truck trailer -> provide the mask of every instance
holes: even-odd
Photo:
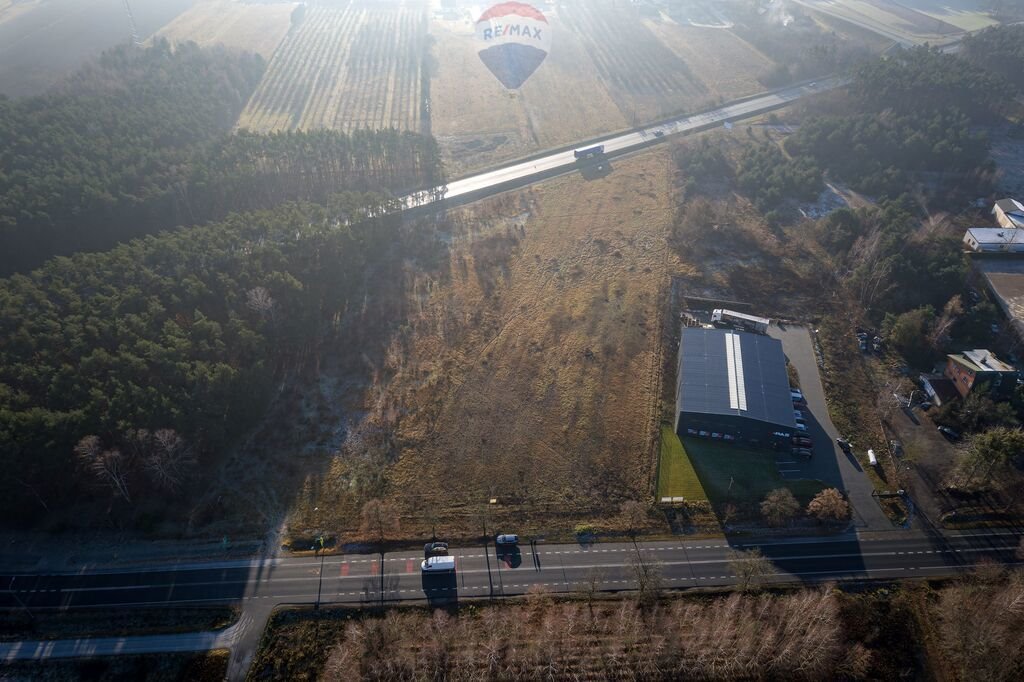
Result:
[[[603,144],[601,144],[586,148],[574,150],[574,157],[578,160],[593,158],[603,155],[605,150]]]
[[[737,327],[749,331],[762,334],[766,334],[770,325],[770,319],[755,316],[725,309],[715,309],[712,314],[711,320],[714,325],[719,326]]]
[[[421,564],[421,570],[425,573],[454,573],[456,568],[455,563],[455,557],[447,555],[441,556],[432,556],[424,560]]]

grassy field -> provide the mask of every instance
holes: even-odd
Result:
[[[986,8],[987,0],[900,0],[903,6],[953,25],[965,30],[972,31],[978,30],[998,23],[989,13]]]
[[[291,14],[297,4],[289,2],[261,4],[244,3],[231,0],[204,0],[193,6],[160,30],[156,35],[172,41],[192,41],[202,46],[221,44],[231,48],[253,51],[269,59],[289,29]]]
[[[429,535],[436,519],[438,531],[457,538],[478,534],[485,506],[492,524],[506,524],[521,533],[569,532],[578,521],[598,523],[616,514],[623,500],[651,501],[657,455],[661,301],[668,283],[666,232],[670,215],[671,162],[664,150],[616,162],[613,174],[588,180],[579,175],[565,176],[528,191],[507,194],[452,213],[447,257],[439,272],[409,272],[406,325],[390,340],[387,364],[375,371],[383,379],[366,397],[367,439],[387,434],[388,456],[398,458],[381,472],[361,454],[341,455],[327,474],[309,482],[291,524],[299,529],[313,522],[315,507],[345,528],[354,520],[337,510],[348,509],[356,476],[362,481],[383,475],[382,488],[402,511],[403,536]]]
[[[840,0],[836,2],[821,0],[804,0],[803,5],[827,13],[856,25],[900,38],[907,41],[920,44],[946,40],[961,32],[962,28],[954,23],[945,21],[946,17],[940,13],[928,14],[911,8],[911,3],[896,3],[883,0]]]
[[[706,501],[708,498],[686,451],[670,425],[662,424],[661,431],[660,460],[658,474],[658,491],[657,496],[659,500],[665,497],[685,497],[687,501]]]
[[[673,23],[646,20],[644,24],[698,75],[707,88],[706,98],[729,100],[745,96],[763,89],[756,78],[774,66],[771,59],[729,30],[684,26]]]
[[[352,3],[343,7],[317,6],[309,8],[302,22],[287,34],[274,54],[263,79],[239,119],[238,127],[263,132],[284,130],[328,128],[349,131],[359,128],[380,129],[391,127],[415,131],[420,130],[422,99],[422,60],[426,50],[427,22],[424,5],[414,3],[388,7],[365,3]]]
[[[711,501],[716,505],[730,503],[740,506],[756,504],[771,490],[784,487],[789,488],[801,503],[805,504],[816,494],[827,486],[817,480],[790,480],[780,477],[772,452],[751,449],[704,440],[687,438],[682,443]]]

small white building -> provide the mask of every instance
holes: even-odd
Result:
[[[1024,253],[1024,229],[990,228],[970,228],[965,233],[963,239],[965,246],[970,250],[977,253]]]
[[[1024,205],[1015,199],[1008,198],[997,201],[993,208],[992,213],[995,217],[998,224],[1002,227],[1011,229],[1020,228],[1024,228]]]

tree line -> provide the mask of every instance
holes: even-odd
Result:
[[[123,46],[107,52],[48,95],[13,100],[0,98],[0,276],[25,271],[56,255],[108,248],[121,241],[169,228],[223,219],[229,212],[268,208],[288,199],[324,202],[334,192],[386,189],[398,193],[424,187],[444,186],[440,155],[434,139],[392,130],[357,131],[349,135],[333,131],[263,135],[230,131],[266,68],[261,57],[184,44],[172,47],[161,39],[148,49]]]
[[[967,36],[962,43],[962,55],[969,62],[986,71],[997,75],[1015,87],[1019,91],[1024,88],[1024,29],[1020,26],[1002,25],[988,28],[976,34]],[[998,96],[1006,97],[1012,99],[1014,93],[996,92]],[[1016,9],[1024,20],[1024,7]]]
[[[956,186],[958,194],[984,192],[992,172],[987,137],[972,130],[973,125],[994,120],[1002,106],[1000,89],[1005,81],[965,60],[930,47],[897,50],[894,54],[866,62],[854,70],[842,113],[823,113],[808,117],[786,142],[786,150],[795,157],[806,157],[856,190],[882,197],[899,197],[927,172],[941,185]]]
[[[289,203],[268,211],[232,216],[223,222],[147,236],[107,251],[53,259],[28,275],[16,275],[0,283],[0,465],[7,474],[0,483],[2,517],[12,521],[37,516],[40,508],[50,509],[58,500],[66,504],[100,495],[128,505],[142,493],[172,497],[188,479],[262,415],[275,382],[302,371],[341,328],[350,298],[365,286],[364,274],[378,265],[395,240],[401,217],[381,196],[347,192],[332,199],[329,206]]]

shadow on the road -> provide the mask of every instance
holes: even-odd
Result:
[[[496,545],[496,556],[498,560],[504,563],[507,568],[518,568],[522,563],[522,552],[518,546],[510,546]]]
[[[454,607],[458,605],[458,593],[457,576],[455,572],[448,573],[425,573],[421,575],[421,586],[428,603],[432,607]]]
[[[813,544],[807,542],[777,541],[729,540],[731,548],[740,552],[748,552],[755,549],[771,562],[774,571],[791,576],[805,583],[812,584],[830,580],[871,577],[862,554],[862,545],[855,535],[846,535],[833,538],[814,538]],[[737,567],[730,565],[729,570],[738,575]]]
[[[606,159],[600,159],[578,164],[580,174],[587,182],[605,177],[611,173],[613,168],[610,162]]]
[[[531,540],[531,555],[535,572],[536,571],[541,571],[543,567],[542,566],[541,558],[538,550],[538,546],[536,540]]]

